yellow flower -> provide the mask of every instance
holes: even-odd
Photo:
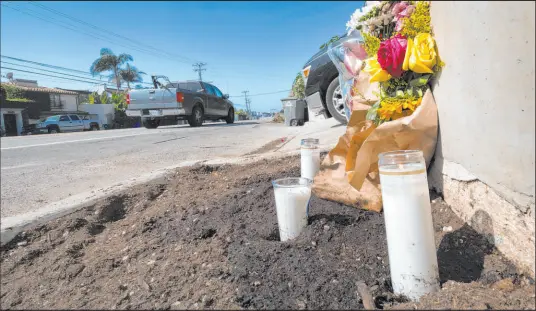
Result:
[[[374,57],[366,60],[365,61],[366,65],[364,69],[363,70],[371,76],[370,81],[371,82],[383,82],[388,80],[392,77],[388,74],[388,72],[382,69],[376,57]]]
[[[417,73],[433,73],[433,67],[437,64],[438,60],[437,50],[435,41],[431,35],[427,33],[419,33],[413,40],[409,39],[408,41],[407,50],[402,68],[404,70],[410,70]]]

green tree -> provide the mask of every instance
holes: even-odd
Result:
[[[111,102],[116,110],[123,111],[127,108],[126,101],[126,94],[122,93],[113,93],[111,97]]]
[[[133,61],[133,57],[129,54],[125,54],[115,55],[111,49],[105,48],[100,49],[100,57],[94,61],[90,68],[90,73],[94,75],[105,72],[111,72],[109,77],[110,81],[114,80],[117,86],[118,91],[121,87],[121,83],[120,66],[130,61]]]
[[[303,77],[301,73],[299,72],[296,77],[293,83],[292,90],[293,95],[298,98],[301,99],[305,98],[305,94],[304,91],[305,91],[305,87]]]
[[[135,66],[131,66],[131,65],[127,63],[125,68],[120,69],[119,72],[121,79],[127,83],[127,88],[130,89],[130,83],[136,83],[143,82],[143,78],[142,75],[146,75],[146,73],[142,71],[139,71]]]

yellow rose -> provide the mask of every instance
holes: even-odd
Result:
[[[391,77],[388,72],[382,69],[376,57],[375,57],[365,60],[366,65],[364,69],[363,70],[371,76],[370,78],[370,82],[381,82],[388,81]]]
[[[407,50],[402,68],[404,70],[410,70],[417,73],[433,73],[433,67],[437,64],[438,58],[435,41],[431,35],[427,33],[419,33],[413,40],[409,39],[408,40]]]

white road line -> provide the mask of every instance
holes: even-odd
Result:
[[[41,144],[19,146],[0,148],[0,150],[7,150],[18,149],[34,147],[45,146],[63,144],[81,142],[88,141],[101,140],[117,138],[128,137],[146,135],[159,133],[157,132],[153,132],[149,133],[139,133],[127,135],[112,136],[104,137],[100,137],[84,139],[67,141],[54,142]]]
[[[5,167],[1,167],[1,170],[15,169],[20,168],[36,166],[41,165],[38,163],[30,163],[32,164],[14,165],[16,166]]]

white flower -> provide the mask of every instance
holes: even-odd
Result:
[[[365,6],[371,7],[371,8],[375,6],[377,6],[381,4],[381,1],[366,1],[365,4]]]
[[[359,20],[363,14],[361,10],[362,9],[356,9],[356,11],[352,14],[350,19],[346,24],[346,25],[348,32],[348,36],[353,30],[357,29],[356,28],[359,24]]]

